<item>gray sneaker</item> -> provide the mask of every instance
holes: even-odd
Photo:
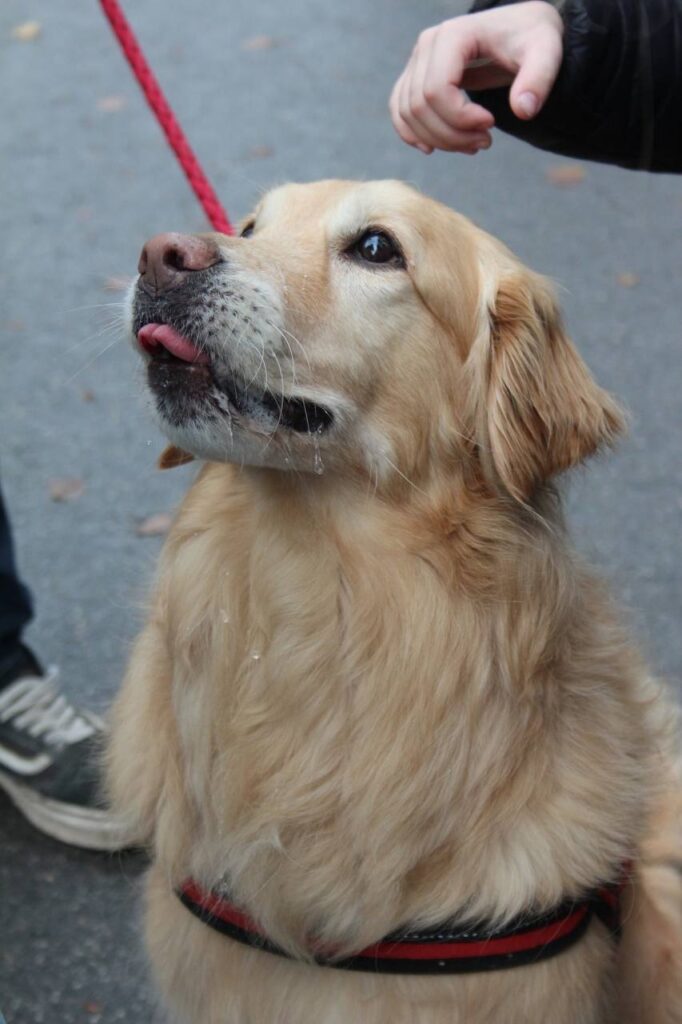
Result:
[[[65,843],[93,850],[117,850],[129,845],[123,826],[104,806],[99,793],[100,784],[99,763],[106,724],[97,715],[74,708],[57,688],[57,670],[52,668],[44,672],[28,648],[22,648],[15,661],[3,674],[0,687],[0,786],[24,816],[39,830]]]

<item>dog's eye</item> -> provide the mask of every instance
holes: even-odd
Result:
[[[240,237],[245,238],[249,237],[253,234],[255,226],[255,221],[249,221],[244,227],[240,233]]]
[[[357,240],[349,250],[350,254],[355,256],[366,262],[377,264],[386,264],[391,263],[398,266],[405,266],[404,257],[396,241],[385,232],[374,229],[370,229]]]

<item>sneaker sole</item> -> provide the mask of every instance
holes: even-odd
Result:
[[[48,798],[9,777],[0,770],[0,786],[24,817],[38,830],[66,844],[97,851],[115,851],[134,845],[129,834],[120,822],[112,821],[111,816],[107,811],[73,805]]]

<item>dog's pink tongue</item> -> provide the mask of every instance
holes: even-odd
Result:
[[[178,359],[191,363],[202,364],[208,364],[210,360],[208,355],[200,350],[190,340],[178,333],[175,329],[168,325],[151,323],[142,327],[138,333],[138,340],[141,346],[150,354],[156,349],[163,347]]]

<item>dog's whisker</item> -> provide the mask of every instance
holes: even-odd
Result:
[[[281,335],[282,339],[288,346],[293,365],[295,366],[294,356],[287,338],[291,338],[299,348],[306,362],[307,368],[311,376],[313,375],[313,369],[309,354],[300,340],[290,331],[282,326],[275,323],[271,320],[267,320],[267,325],[275,330]]]
[[[106,324],[98,331],[90,335],[84,339],[78,341],[69,346],[64,350],[65,354],[69,354],[95,341],[104,335],[120,330],[121,323],[117,320]]]
[[[278,403],[278,416],[277,423],[275,427],[263,448],[263,454],[267,451],[274,437],[282,422],[285,397],[285,387],[283,370],[276,353],[272,352],[271,354],[279,368],[281,385],[280,399]]]
[[[280,334],[282,340],[287,347],[289,354],[291,364],[292,378],[292,383],[294,387],[298,387],[298,381],[296,371],[296,365],[293,351],[284,331],[278,325],[271,323],[268,325],[273,328],[276,332]]]
[[[62,386],[66,386],[73,382],[78,376],[90,367],[109,350],[119,343],[119,338],[115,338],[110,342],[100,351],[82,366],[72,375],[64,381]]]
[[[259,359],[259,363],[251,378],[246,385],[249,389],[255,382],[262,366],[265,377],[265,389],[268,390],[267,379],[267,368],[265,360],[265,349],[264,344],[261,340],[259,348],[251,337],[247,336],[249,328],[251,325],[247,323],[243,328],[240,334],[234,341],[238,350],[243,345],[255,352]]]
[[[57,315],[63,315],[78,312],[111,308],[116,308],[122,310],[122,319],[126,304],[123,300],[117,302],[103,303],[66,308],[66,309],[57,310]]]
[[[291,331],[274,321],[271,316],[266,315],[265,320],[265,325],[279,333],[283,340],[288,344],[286,336],[290,337],[299,347],[307,363],[308,368],[312,373],[312,368],[309,356],[305,348],[298,338]],[[271,307],[259,301],[256,301],[252,304],[255,311],[267,314],[271,314]],[[294,361],[290,346],[288,345],[292,361]]]

